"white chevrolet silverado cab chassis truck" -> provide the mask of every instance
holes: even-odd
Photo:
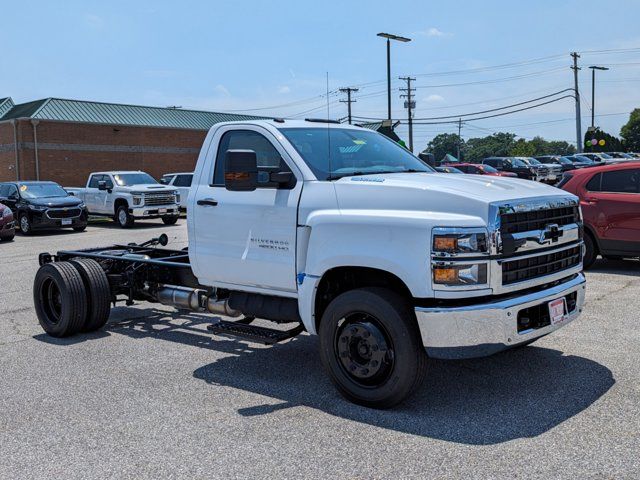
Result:
[[[489,355],[510,348],[523,346],[568,324],[580,315],[585,295],[585,279],[582,273],[582,220],[577,198],[559,189],[531,181],[499,177],[438,174],[406,150],[380,134],[362,128],[317,121],[278,120],[219,123],[209,131],[198,159],[188,203],[188,250],[166,250],[166,235],[138,245],[121,245],[40,255],[41,266],[34,281],[34,301],[40,324],[49,335],[62,336],[99,329],[106,323],[111,303],[122,300],[156,302],[180,309],[214,314],[209,330],[218,335],[229,335],[267,344],[281,342],[305,331],[319,337],[320,358],[337,389],[350,401],[376,408],[388,408],[402,401],[417,388],[428,368],[428,358],[460,359]]]

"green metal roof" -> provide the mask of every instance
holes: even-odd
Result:
[[[14,103],[10,97],[5,97],[7,98],[0,98],[0,118],[2,118],[5,113],[14,107]]]
[[[371,122],[367,123],[360,123],[356,125],[358,126],[372,130],[376,131],[380,129],[382,126],[382,122]]]
[[[74,122],[157,127],[168,127],[188,129],[207,130],[214,124],[227,121],[250,120],[268,118],[248,115],[192,110],[118,104],[53,98],[49,98],[23,104],[16,105],[0,116],[0,120],[6,120],[14,118],[26,118]]]

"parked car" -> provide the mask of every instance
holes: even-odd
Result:
[[[598,163],[606,163],[609,161],[611,161],[615,159],[609,155],[605,153],[587,152],[582,152],[584,153],[580,153],[580,155],[588,158]]]
[[[515,157],[530,166],[538,169],[539,181],[551,184],[555,184],[562,175],[562,169],[559,165],[551,164],[547,164],[543,163],[532,157]]]
[[[447,165],[442,165],[444,166],[435,167],[436,171],[440,173],[458,174],[462,174],[465,172],[463,172],[456,167],[451,166]]]
[[[632,160],[636,158],[632,155],[628,154],[624,152],[606,152],[606,154],[615,159]]]
[[[159,184],[150,174],[140,171],[112,171],[108,172],[95,172],[90,174],[85,188],[66,188],[69,192],[83,200],[87,206],[89,214],[112,217],[122,228],[132,227],[136,219],[148,219],[161,218],[164,223],[168,225],[175,224],[179,217],[179,209],[180,195],[175,188]]]
[[[10,241],[14,239],[15,233],[15,223],[12,211],[9,207],[0,203],[0,241],[6,240]]]
[[[58,184],[50,181],[23,181],[0,183],[0,201],[11,209],[21,231],[25,235],[29,235],[35,230],[70,228],[79,232],[86,229],[88,217],[86,206],[82,200],[71,195]]]
[[[193,177],[193,172],[185,172],[183,173],[175,173],[165,174],[160,180],[160,184],[171,186],[176,188],[180,195],[180,210],[186,211],[187,203]]]
[[[573,169],[580,168],[568,158],[564,156],[554,155],[545,155],[541,156],[533,157],[537,160],[543,163],[548,165],[553,164],[560,166],[562,173]]]
[[[517,177],[517,174],[513,173],[514,172],[499,171],[491,166],[483,164],[463,163],[458,163],[454,166],[456,168],[464,173],[468,174],[487,175],[491,176],[512,177]]]
[[[574,163],[577,168],[583,168],[600,165],[595,161],[588,157],[584,156],[580,153],[565,157]]]
[[[600,166],[568,172],[559,187],[579,197],[583,215],[585,232],[584,239],[586,251],[584,258],[585,269],[593,264],[598,254],[608,259],[640,256],[640,162],[636,161]]]
[[[483,160],[482,164],[492,166],[498,171],[515,173],[520,178],[531,180],[540,180],[538,169],[530,166],[521,160],[511,157],[490,157]]]

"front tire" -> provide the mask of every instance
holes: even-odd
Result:
[[[81,225],[79,226],[73,227],[73,230],[76,232],[82,232],[86,230],[87,226],[86,223],[85,225]]]
[[[20,229],[23,235],[31,235],[32,231],[32,230],[31,222],[27,214],[22,214],[19,219]]]
[[[583,258],[583,267],[585,270],[590,268],[596,260],[598,253],[597,247],[591,235],[585,232],[584,239],[585,250],[585,254]]]
[[[87,313],[86,299],[87,293],[80,273],[68,261],[44,264],[37,272],[34,283],[33,294],[36,313],[40,324],[46,333],[54,337],[65,337],[79,332],[83,327]]]
[[[165,225],[172,225],[176,224],[179,218],[178,216],[166,216],[162,217],[162,220]]]
[[[319,330],[321,360],[331,380],[343,396],[354,403],[373,408],[389,408],[403,401],[419,387],[426,372],[427,358],[413,309],[404,298],[392,291],[382,288],[367,288],[348,291],[338,296],[329,304],[322,317]]]
[[[129,213],[128,206],[122,205],[117,208],[116,213],[115,219],[121,228],[129,228],[133,226],[135,221],[134,217]]]

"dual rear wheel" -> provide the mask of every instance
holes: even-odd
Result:
[[[109,284],[106,274],[95,260],[87,259],[75,259],[68,262],[49,263],[41,266],[35,277],[33,294],[36,313],[40,323],[45,332],[54,337],[65,337],[81,332],[90,332],[102,328],[109,318],[111,297]]]

